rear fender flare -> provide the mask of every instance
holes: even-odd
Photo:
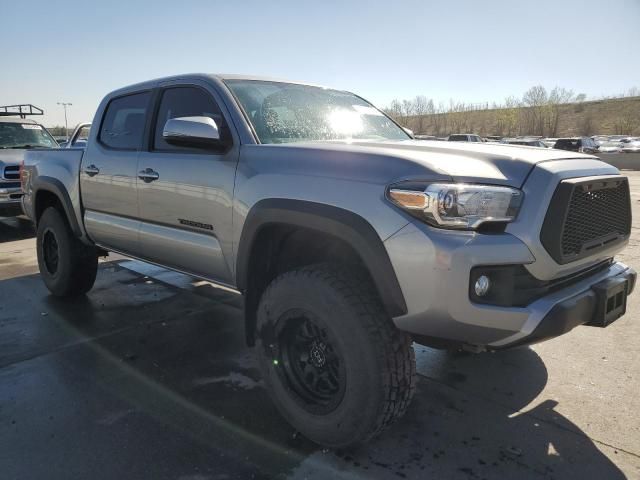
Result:
[[[74,235],[78,237],[82,237],[82,232],[75,216],[73,205],[67,190],[62,182],[55,178],[47,176],[39,176],[33,185],[33,192],[34,203],[33,207],[34,221],[38,206],[37,203],[38,193],[44,191],[50,192],[56,196],[60,202],[63,208],[67,219]]]

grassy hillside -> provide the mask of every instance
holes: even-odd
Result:
[[[640,135],[640,96],[633,97],[609,99],[554,105],[553,112],[555,136],[563,136],[609,134]],[[464,111],[456,111],[418,116],[396,117],[399,122],[418,133],[442,136],[452,133],[476,133],[482,135],[523,135],[534,134],[531,130],[531,119],[538,113],[530,107],[507,108]]]

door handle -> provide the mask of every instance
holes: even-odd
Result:
[[[88,176],[92,177],[96,175],[100,172],[100,169],[94,165],[92,164],[86,167],[85,167],[84,171]]]
[[[159,174],[152,169],[151,168],[147,168],[145,169],[140,171],[138,175],[138,178],[142,179],[145,183],[149,183],[158,179],[159,179]]]

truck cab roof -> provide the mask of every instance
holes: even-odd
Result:
[[[39,124],[35,120],[17,117],[6,117],[0,116],[0,123],[8,123],[29,124]]]

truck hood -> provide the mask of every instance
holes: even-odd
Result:
[[[520,188],[535,165],[542,162],[554,160],[597,158],[589,155],[560,150],[535,147],[482,143],[410,140],[396,141],[353,141],[304,142],[286,144],[287,147],[339,152],[351,155],[363,154],[386,157],[388,161],[399,160],[397,172],[399,179],[410,171],[410,175],[431,174],[441,177],[447,177],[460,182],[480,182],[504,185]],[[412,165],[411,169],[401,168],[408,163]]]
[[[25,149],[0,149],[0,167],[8,166],[13,165],[18,165],[22,163],[25,153],[29,150]],[[0,178],[3,172],[0,170]]]

